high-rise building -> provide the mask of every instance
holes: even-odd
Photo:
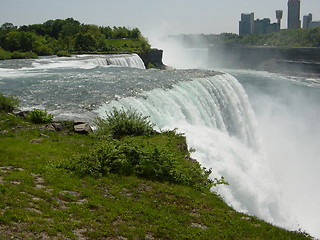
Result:
[[[241,16],[241,21],[239,23],[239,35],[242,36],[249,35],[254,33],[254,14],[253,12],[249,14],[242,13]]]
[[[288,29],[294,29],[301,28],[300,11],[300,0],[289,0],[288,3]]]
[[[312,20],[312,14],[310,13],[307,15],[303,16],[303,28],[309,28],[309,25]]]

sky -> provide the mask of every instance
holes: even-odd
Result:
[[[275,10],[280,9],[284,10],[284,18],[282,22],[282,28],[286,28],[287,8],[287,0],[116,0],[6,0],[0,0],[0,25],[6,22],[10,22],[17,26],[42,23],[48,20],[61,19],[65,19],[71,17],[83,23],[90,24],[95,24],[101,26],[123,26],[132,28],[138,27],[147,38],[153,35],[194,34],[218,34],[224,32],[229,32],[238,33],[238,23],[240,19],[241,13],[255,12],[255,19],[260,18],[270,18],[272,22],[276,22],[275,15]],[[301,21],[304,14],[312,13],[314,20],[320,21],[320,0],[301,0]]]

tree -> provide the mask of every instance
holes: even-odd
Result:
[[[7,23],[9,22],[2,24],[0,28],[0,30],[1,34],[5,34],[11,31],[17,30],[17,27],[15,26],[11,23]]]
[[[86,34],[80,33],[76,35],[75,42],[75,49],[79,51],[90,51],[95,50],[96,44],[96,42],[94,38],[89,34]]]
[[[26,32],[19,32],[13,31],[15,32],[10,32],[6,34],[4,38],[3,45],[4,49],[8,51],[22,51],[26,52],[28,51],[32,51],[35,46],[36,36],[34,33]]]

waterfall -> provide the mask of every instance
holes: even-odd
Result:
[[[272,223],[287,227],[294,227],[289,219],[281,200],[280,194],[268,164],[265,160],[257,128],[254,114],[244,90],[235,78],[228,74],[222,74],[214,76],[201,78],[196,78],[173,85],[171,89],[156,89],[144,93],[138,97],[130,97],[112,101],[101,106],[97,111],[102,118],[106,111],[110,111],[112,107],[129,109],[128,108],[136,109],[146,116],[150,116],[150,120],[156,124],[159,129],[172,129],[177,127],[179,131],[186,134],[189,147],[197,149],[193,155],[204,167],[213,169],[212,178],[224,176],[230,185],[212,189],[222,195],[226,202],[239,211],[254,215]]]
[[[136,54],[122,54],[118,55],[112,55],[107,57],[107,64],[110,65],[125,67],[130,67],[142,69],[145,69],[145,66],[141,58]]]

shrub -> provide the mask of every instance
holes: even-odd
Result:
[[[53,115],[49,114],[48,114],[46,110],[33,109],[29,114],[28,113],[27,119],[33,123],[38,124],[51,122],[53,118]]]
[[[45,45],[43,45],[41,46],[36,48],[35,51],[37,55],[42,56],[48,56],[53,55],[53,50],[49,47]]]
[[[38,55],[36,53],[32,52],[24,52],[16,51],[12,53],[12,59],[33,59],[38,58]]]
[[[71,55],[68,51],[62,50],[61,50],[56,53],[58,57],[71,57]]]
[[[121,141],[117,140],[106,141],[100,144],[96,149],[89,153],[75,157],[73,159],[60,163],[58,166],[75,172],[81,175],[91,175],[95,177],[100,177],[109,173],[124,175],[133,175],[153,180],[162,181],[166,181],[191,186],[200,189],[208,189],[219,182],[208,179],[211,171],[201,167],[199,163],[195,161],[190,161],[186,158],[180,157],[168,147],[157,145],[149,142],[143,141],[139,138],[133,137]]]
[[[13,54],[0,48],[0,60],[2,60],[11,59],[12,55]]]
[[[110,113],[105,113],[107,114],[104,119],[98,118],[96,122],[97,128],[94,135],[99,138],[105,138],[111,136],[112,138],[119,139],[124,136],[132,135],[139,136],[152,134],[155,131],[153,130],[154,124],[147,120],[149,117],[142,116],[142,114],[136,112],[131,109],[127,110],[122,109],[118,110],[114,108]]]
[[[0,112],[3,112],[10,113],[17,109],[17,108],[19,104],[19,100],[17,98],[11,97],[7,97],[1,94],[0,95]]]

